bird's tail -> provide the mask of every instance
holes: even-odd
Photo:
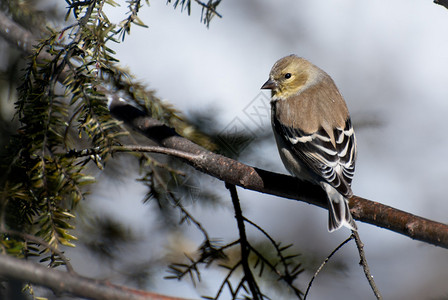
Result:
[[[351,215],[348,204],[348,200],[337,191],[337,190],[327,183],[322,183],[323,186],[327,193],[329,206],[328,204],[329,215],[328,230],[332,232],[338,229],[343,226],[356,231],[357,227]]]

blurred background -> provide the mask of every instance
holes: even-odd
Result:
[[[273,171],[286,173],[277,152],[270,126],[269,94],[260,90],[276,60],[293,53],[308,59],[331,75],[347,102],[357,134],[358,148],[357,168],[353,184],[354,194],[433,220],[446,223],[448,207],[447,192],[448,146],[446,116],[448,112],[448,34],[448,10],[429,1],[378,1],[320,0],[310,1],[224,0],[217,8],[223,18],[214,18],[208,28],[200,22],[200,8],[194,6],[191,17],[162,1],[153,1],[138,14],[148,28],[133,27],[125,42],[113,46],[121,65],[126,66],[137,79],[157,91],[157,95],[176,107],[202,130],[222,137],[232,132],[245,133],[248,137],[237,157],[244,163]],[[98,183],[80,208],[78,229],[82,244],[66,252],[80,274],[134,284],[152,291],[185,297],[213,296],[224,275],[218,271],[204,270],[202,283],[196,288],[187,280],[181,282],[162,279],[167,275],[166,259],[183,257],[181,251],[194,251],[203,240],[194,226],[172,230],[165,228],[156,202],[142,203],[147,188],[138,182],[138,166],[124,170],[118,166],[128,161],[123,157],[98,176]],[[385,299],[448,299],[448,250],[415,241],[384,229],[357,222],[374,279]],[[299,277],[298,285],[304,290],[314,271],[330,252],[349,236],[349,231],[344,229],[331,234],[327,233],[327,211],[307,204],[239,189],[244,214],[278,240],[294,244],[295,250],[301,253],[306,272]],[[338,252],[314,282],[308,299],[374,299],[360,266],[355,244],[351,242]],[[193,192],[187,206],[213,237],[229,242],[237,238],[237,229],[228,193],[223,183],[192,171],[191,179],[199,189],[212,190],[219,206],[196,201]],[[109,16],[119,22],[126,10],[110,8]],[[260,239],[259,233],[251,232],[250,239]],[[119,261],[112,259],[117,253],[122,254]],[[277,291],[279,300],[286,297]]]

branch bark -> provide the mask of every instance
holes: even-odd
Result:
[[[145,115],[136,108],[129,105],[104,88],[100,88],[110,100],[110,110],[113,116],[147,137],[157,142],[163,147],[191,154],[191,159],[184,155],[180,158],[198,170],[221,180],[247,189],[291,199],[298,200],[327,209],[326,193],[319,187],[310,183],[301,181],[291,176],[275,173],[249,166],[237,161],[209,151],[176,134],[174,130],[166,126],[162,123]],[[405,212],[383,204],[354,195],[350,200],[350,206],[353,217],[357,220],[378,226],[404,235],[417,240],[445,248],[448,248],[448,225],[434,221]],[[168,155],[177,156],[167,151]]]
[[[4,12],[0,11],[0,36],[4,38],[8,42],[13,45],[26,54],[30,54],[32,50],[32,46],[35,42],[35,38],[32,33],[24,29],[8,17]]]
[[[443,6],[448,9],[448,0],[434,0],[435,5],[436,4],[440,4],[439,5]]]
[[[128,104],[116,94],[102,86],[96,88],[108,97],[110,105],[109,109],[113,117],[123,122],[147,137],[158,142],[160,146],[193,155],[189,157],[184,155],[183,160],[198,170],[214,177],[227,183],[237,185],[243,188],[291,199],[299,200],[322,207],[327,208],[325,193],[319,187],[307,182],[302,182],[293,177],[275,173],[252,167],[226,157],[211,152],[176,134],[176,132],[159,121],[149,117],[143,112]],[[437,222],[414,215],[374,201],[357,196],[353,196],[350,200],[351,211],[354,218],[360,221],[375,225],[407,236],[411,238],[448,249],[448,225]],[[22,45],[33,45],[32,35],[25,34],[23,29],[8,18],[4,13],[0,12],[0,35],[29,55],[29,48]],[[8,32],[2,28],[9,28]]]
[[[29,282],[38,285],[47,287],[51,289],[58,295],[62,293],[69,293],[69,294],[90,299],[129,300],[187,300],[184,298],[171,297],[129,288],[112,284],[108,282],[85,277],[42,266],[31,262],[5,255],[0,255],[0,277],[3,279],[14,279],[23,282]]]

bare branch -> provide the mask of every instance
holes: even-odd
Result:
[[[15,46],[19,49],[26,54],[30,54],[32,50],[32,44],[35,43],[35,39],[32,33],[24,29],[8,17],[4,12],[0,11],[0,34],[6,41]]]
[[[146,116],[136,108],[116,99],[111,101],[110,110],[113,116],[164,147],[192,154],[198,159],[186,159],[185,154],[183,158],[186,163],[190,164],[198,170],[228,183],[237,185],[244,188],[286,198],[300,200],[327,209],[326,193],[319,187],[310,183],[301,181],[291,176],[274,173],[249,166],[229,158],[211,152],[176,134],[176,132],[159,121]],[[354,195],[350,200],[351,213],[355,219],[397,232],[412,238],[438,246],[448,248],[448,225],[430,220]],[[105,93],[107,97],[112,98],[117,97],[103,88],[101,92]]]
[[[448,0],[434,0],[435,5],[436,4],[440,4],[439,5],[443,6],[448,9]]]
[[[363,244],[357,231],[352,230],[352,235],[355,240],[356,246],[357,246],[360,258],[360,264],[363,268],[366,277],[377,299],[379,300],[383,299],[381,294],[378,288],[377,287],[372,275],[371,274],[365,255],[364,248],[364,244]]]
[[[142,146],[128,145],[118,147],[114,147],[112,151],[119,152],[145,152],[158,153],[176,157],[184,159],[190,161],[199,161],[203,159],[203,155],[197,155],[182,151],[158,146]]]
[[[145,136],[158,142],[160,146],[170,149],[187,153],[194,156],[189,158],[184,156],[183,160],[200,171],[219,179],[227,183],[237,185],[243,188],[309,203],[327,209],[326,193],[319,187],[310,183],[300,181],[293,177],[267,171],[252,167],[226,157],[211,152],[178,135],[173,129],[168,127],[161,122],[151,118],[137,108],[128,104],[115,93],[102,86],[97,86],[98,91],[104,93],[110,102],[109,108],[112,116],[128,125]],[[430,220],[354,195],[350,200],[351,213],[355,219],[381,227],[407,236],[411,238],[448,249],[448,225]],[[9,32],[0,29],[0,35],[15,45],[30,45],[34,43],[30,35],[24,35],[22,30],[15,30],[19,25],[13,23],[4,13],[0,12],[0,28],[8,26]],[[59,76],[59,80],[63,80],[63,73]]]
[[[128,300],[187,300],[182,298],[171,297],[115,285],[107,282],[81,276],[41,266],[41,265],[6,255],[0,255],[0,277],[2,278],[18,280],[22,282],[29,282],[38,285],[50,288],[57,293],[67,293],[73,295],[90,299]]]
[[[54,253],[59,256],[59,258],[63,261],[68,273],[72,274],[76,274],[68,258],[66,258],[62,251],[59,250],[55,247],[48,243],[44,240],[43,239],[33,235],[25,233],[26,232],[20,232],[15,230],[5,229],[1,228],[0,231],[9,235],[17,236],[30,241],[37,243],[50,250]]]
[[[244,223],[244,219],[241,208],[240,203],[235,185],[226,184],[226,188],[229,189],[235,213],[235,217],[237,221],[240,239],[241,255],[241,261],[245,276],[242,281],[246,281],[252,294],[253,300],[259,300],[263,298],[250,268],[249,263],[249,246],[248,242]]]

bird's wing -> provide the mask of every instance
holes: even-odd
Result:
[[[322,128],[315,132],[310,134],[305,133],[296,128],[285,126],[278,122],[274,122],[274,127],[278,134],[283,137],[285,142],[291,145],[292,153],[298,157],[309,168],[324,180],[329,183],[343,195],[347,197],[351,196],[351,182],[355,171],[356,145],[355,135],[351,123],[350,118],[348,118],[343,128],[334,129],[335,146],[331,141],[331,139],[327,132]]]

